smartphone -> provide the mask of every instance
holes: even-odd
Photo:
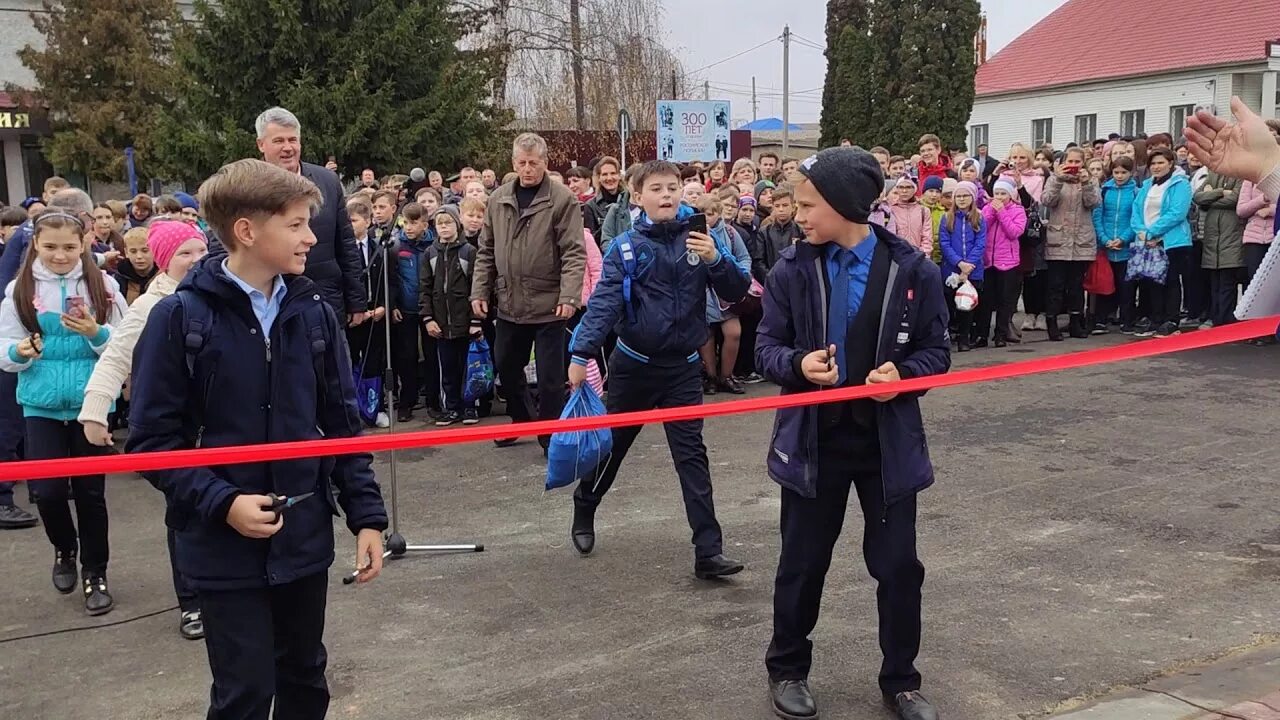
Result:
[[[37,354],[42,354],[44,347],[42,338],[40,334],[34,334],[29,337],[33,348]]]
[[[63,314],[72,317],[79,318],[84,317],[83,311],[86,306],[85,297],[72,295],[68,296],[64,299]]]
[[[696,232],[706,235],[708,232],[707,219],[705,214],[701,213],[693,214],[689,219],[689,228],[690,232]]]
[[[1063,173],[1071,175],[1075,175],[1079,173],[1080,169],[1079,167],[1069,166],[1063,168]]]

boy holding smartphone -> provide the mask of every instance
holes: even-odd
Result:
[[[605,258],[602,278],[570,343],[569,383],[576,388],[587,379],[587,361],[598,356],[611,329],[619,338],[609,362],[610,378],[608,409],[611,413],[697,405],[703,400],[699,349],[710,335],[705,312],[708,285],[725,301],[739,301],[750,289],[750,277],[730,258],[723,257],[706,231],[706,218],[680,203],[680,172],[676,166],[663,160],[646,162],[633,178],[641,211],[631,230],[615,238]],[[694,574],[702,580],[740,573],[744,566],[723,556],[721,529],[715,517],[707,454],[702,438],[702,420],[665,423],[665,430],[679,479],[695,548]],[[591,554],[595,541],[594,518],[597,508],[616,477],[621,464],[641,427],[614,428],[612,454],[597,482],[581,481],[575,493],[571,540],[581,555]]]

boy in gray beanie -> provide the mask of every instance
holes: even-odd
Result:
[[[937,712],[919,692],[921,677],[914,665],[921,637],[921,591],[925,572],[916,555],[916,494],[934,482],[920,415],[919,393],[899,394],[890,390],[871,399],[779,410],[767,463],[770,476],[782,486],[781,511],[782,548],[775,584],[773,638],[766,657],[772,710],[785,719],[817,718],[818,710],[807,684],[812,658],[810,635],[817,623],[823,584],[853,489],[865,513],[864,553],[871,576],[878,581],[879,638],[884,655],[879,681],[885,703],[903,720],[937,720]],[[903,239],[867,221],[884,183],[877,159],[861,149],[843,147],[824,150],[801,163],[794,195],[805,240],[785,249],[768,277],[756,346],[757,368],[786,394],[866,384],[879,384],[946,372],[950,365],[948,314],[938,268]]]

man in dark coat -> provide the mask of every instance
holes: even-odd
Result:
[[[362,277],[364,270],[346,209],[341,182],[335,173],[321,166],[301,161],[300,122],[290,111],[280,107],[273,107],[263,112],[255,122],[258,148],[265,161],[311,180],[321,191],[323,202],[309,223],[317,241],[307,257],[305,275],[317,285],[322,296],[334,309],[340,318],[346,317],[351,326],[360,324],[368,318],[366,293]]]

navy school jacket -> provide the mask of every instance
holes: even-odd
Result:
[[[818,390],[800,372],[801,359],[808,353],[828,347],[826,261],[822,247],[801,242],[784,250],[770,273],[763,298],[763,316],[757,331],[756,364],[765,377],[782,387],[782,395]],[[864,298],[881,305],[880,332],[876,352],[876,366],[893,361],[903,379],[944,373],[950,368],[950,342],[947,331],[948,311],[937,266],[907,243],[880,226],[871,225],[876,241],[888,245],[892,259],[885,298]],[[921,393],[908,393],[876,406],[882,460],[881,465],[886,507],[929,486],[934,480],[918,400]],[[809,498],[816,497],[818,405],[777,411],[767,463],[770,476],[781,485]]]
[[[635,270],[631,285],[632,312],[629,316],[623,288],[625,273],[620,238],[615,238],[606,256],[601,280],[590,298],[586,312],[573,335],[570,352],[580,361],[597,356],[611,330],[617,333],[619,350],[641,362],[670,365],[691,361],[709,336],[706,314],[706,291],[709,285],[721,299],[731,302],[744,298],[750,288],[750,277],[732,258],[722,255],[711,265],[698,259],[691,265],[688,260],[692,256],[686,248],[688,218],[695,213],[682,204],[674,221],[654,224],[642,214],[629,233],[635,256]]]
[[[178,293],[162,300],[152,311],[134,352],[130,430],[126,453],[198,447],[204,448],[360,435],[362,426],[355,400],[352,371],[343,330],[321,290],[308,277],[287,277],[287,291],[266,344],[246,294],[223,272],[220,256],[204,260],[181,284]],[[334,559],[333,519],[343,507],[350,531],[387,528],[387,516],[368,453],[272,462],[158,471],[146,475],[167,497],[166,523],[176,532],[176,565],[196,589],[241,589],[283,584],[326,570]],[[236,494],[315,494],[285,511],[283,528],[270,539],[250,539],[239,534],[224,519]],[[180,294],[198,292],[214,319],[194,363],[194,381],[188,375],[184,312]],[[320,358],[314,357],[307,307],[323,306],[325,348]],[[340,492],[336,505],[329,487],[330,479]],[[316,379],[316,360],[323,362],[323,378]]]

